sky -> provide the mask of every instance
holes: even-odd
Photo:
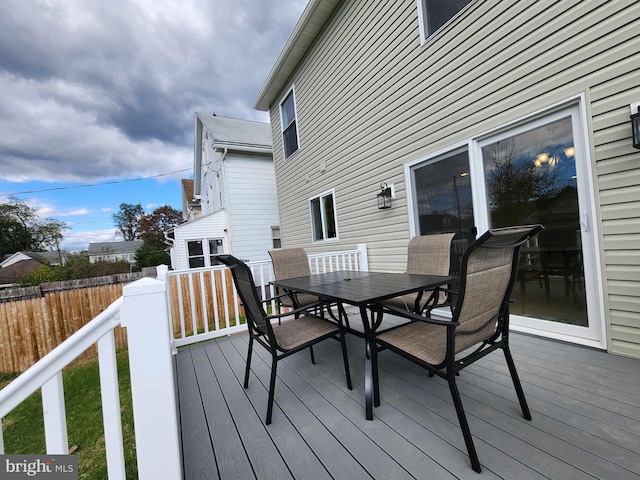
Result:
[[[141,204],[147,213],[164,204],[181,210],[181,178],[193,178],[194,111],[268,122],[268,114],[254,110],[251,105],[308,1],[304,0],[3,0],[0,18],[0,203],[16,197],[35,207],[42,218],[55,218],[69,225],[61,247],[73,251],[87,249],[89,242],[116,241],[117,237],[112,217],[122,203]]]

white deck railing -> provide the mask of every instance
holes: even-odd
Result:
[[[97,342],[106,455],[107,471],[109,480],[126,479],[124,457],[114,330],[117,326],[127,326],[127,334],[138,475],[140,479],[181,478],[181,462],[173,362],[166,301],[166,281],[145,278],[123,287],[123,296],[0,391],[0,420],[35,392],[41,390],[45,435],[46,453],[52,455],[69,454],[62,370]],[[5,454],[3,437],[0,432],[0,454]]]
[[[97,342],[108,479],[126,479],[124,457],[114,330],[119,325],[127,328],[128,349],[138,477],[143,480],[163,478],[181,479],[182,472],[176,386],[173,355],[177,346],[200,341],[246,329],[242,321],[234,326],[235,319],[240,319],[241,308],[229,277],[224,275],[225,267],[167,273],[166,267],[158,267],[158,279],[145,278],[123,287],[123,296],[0,391],[0,420],[31,395],[40,389],[42,398],[46,450],[49,455],[67,454],[69,450],[62,370]],[[312,273],[340,270],[368,270],[366,246],[362,245],[356,250],[309,256]],[[255,262],[250,265],[263,299],[272,296],[273,271],[270,262]],[[198,322],[197,317],[208,318],[209,307],[213,310],[214,328],[209,327],[209,322]],[[0,430],[0,454],[5,454],[2,434]],[[221,294],[206,296],[208,290]],[[180,304],[168,305],[168,298]],[[177,339],[173,328],[179,324]],[[179,289],[170,293],[172,286]]]
[[[173,346],[178,347],[246,330],[242,309],[231,277],[225,266],[171,271],[168,279],[169,285],[167,290],[171,307],[170,311],[171,323],[174,334]],[[368,270],[366,245],[359,245],[357,249],[345,251],[309,255],[309,264],[312,274],[342,270]],[[261,298],[266,299],[274,296],[275,290],[271,282],[275,279],[271,261],[247,262],[251,270]],[[269,311],[275,311],[278,305],[273,301],[265,307]]]

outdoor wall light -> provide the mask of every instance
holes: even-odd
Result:
[[[391,207],[392,189],[384,182],[380,184],[382,190],[377,195],[378,209],[387,209]]]
[[[633,147],[640,150],[640,105],[638,108],[638,112],[630,116],[632,125],[632,133]]]

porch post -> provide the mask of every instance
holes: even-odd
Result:
[[[181,479],[182,475],[179,434],[173,360],[171,349],[171,336],[169,328],[166,289],[166,283],[152,278],[144,278],[123,287],[124,307],[124,318],[127,329],[132,397],[138,470],[138,475],[141,480],[154,480],[160,478]]]
[[[360,264],[360,271],[368,271],[369,269],[368,264],[367,249],[367,245],[365,244],[358,244],[357,247],[358,252],[359,250]]]

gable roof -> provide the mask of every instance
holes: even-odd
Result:
[[[67,251],[60,251],[60,253],[52,251],[37,252],[21,251],[13,254],[6,254],[0,263],[0,267],[7,267],[16,263],[30,259],[42,264],[59,265],[62,257],[62,264],[66,263]]]
[[[242,152],[272,155],[272,137],[271,128],[269,123],[238,119],[210,114],[195,112],[194,162],[194,195],[200,195],[201,187],[202,147],[205,136],[213,143],[212,147],[224,150],[232,150]]]
[[[272,138],[270,125],[269,123],[239,119],[203,113],[196,112],[196,117],[201,123],[209,138],[213,140],[214,147],[221,148],[236,149],[242,151],[254,151],[254,149],[263,149],[266,153],[270,153],[272,148]]]
[[[310,0],[307,5],[272,69],[256,97],[253,104],[253,108],[263,111],[268,111],[275,99],[286,86],[289,79],[339,4],[342,0]]]
[[[105,242],[95,242],[89,243],[88,254],[91,255],[115,254],[134,253],[138,248],[142,246],[143,242],[139,240],[135,240],[133,241]]]

